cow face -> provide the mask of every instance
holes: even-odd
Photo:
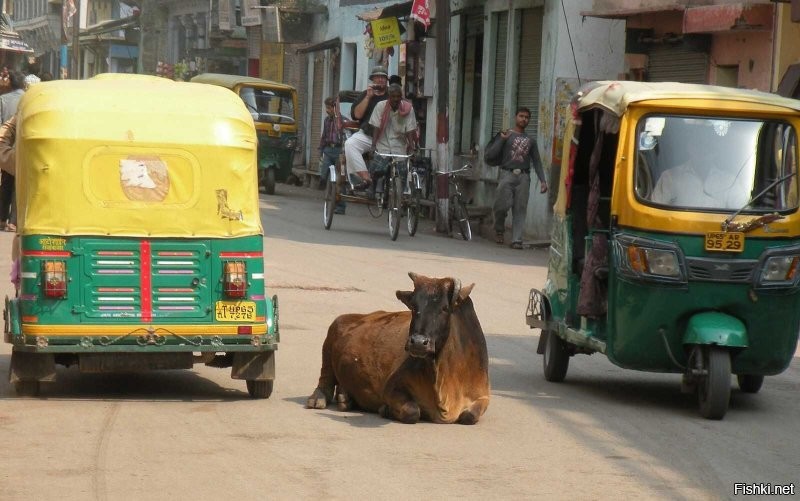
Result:
[[[469,296],[474,284],[462,288],[459,280],[452,278],[429,278],[413,273],[408,273],[414,284],[414,291],[397,291],[395,296],[411,310],[412,315],[406,349],[411,356],[421,358],[436,355],[446,343],[449,333],[450,316]]]

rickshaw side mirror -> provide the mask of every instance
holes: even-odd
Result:
[[[644,131],[639,134],[638,145],[638,149],[641,151],[650,151],[654,149],[658,142],[656,137],[647,131]]]

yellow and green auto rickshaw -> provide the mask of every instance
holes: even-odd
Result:
[[[765,93],[712,86],[671,83],[596,82],[585,85],[572,100],[564,141],[563,163],[555,205],[548,275],[543,291],[531,290],[526,318],[529,326],[542,329],[537,353],[544,354],[544,376],[549,382],[564,380],[571,355],[601,352],[619,367],[645,371],[683,373],[683,391],[696,392],[702,417],[721,420],[729,406],[732,373],[736,375],[741,393],[756,393],[766,377],[785,371],[796,353],[800,315],[800,229],[797,131],[800,127],[800,102]]]
[[[204,73],[191,78],[192,82],[210,84],[225,87],[238,94],[252,115],[258,135],[258,159],[259,182],[267,194],[275,194],[275,182],[284,182],[292,173],[293,156],[298,144],[297,90],[290,85],[252,77],[211,73]]]
[[[279,340],[277,298],[266,296],[262,228],[260,219],[256,165],[256,135],[251,115],[238,97],[222,88],[138,75],[124,77],[103,75],[84,81],[64,80],[33,85],[21,99],[18,111],[16,175],[18,218],[18,294],[5,302],[5,341],[12,344],[10,379],[19,394],[37,395],[41,382],[55,380],[55,365],[78,365],[83,372],[101,372],[188,368],[199,362],[215,367],[231,367],[232,378],[246,380],[247,391],[253,398],[269,398],[275,376],[275,352]]]

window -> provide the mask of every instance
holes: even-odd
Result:
[[[797,136],[795,129],[789,123],[773,120],[736,120],[697,116],[651,115],[642,120],[637,127],[637,147],[634,183],[637,198],[646,203],[674,208],[719,211],[734,211],[742,209],[745,214],[796,209],[798,205]]]
[[[245,87],[240,90],[240,97],[245,103],[255,122],[290,124],[295,124],[293,96],[290,92],[273,89],[260,89],[249,87]]]

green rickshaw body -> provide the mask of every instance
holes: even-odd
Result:
[[[258,157],[259,183],[269,195],[274,193],[275,182],[284,182],[292,172],[293,157],[298,145],[297,91],[292,85],[252,77],[211,73],[204,73],[191,78],[192,82],[221,86],[229,89],[239,95],[253,117],[258,137]]]
[[[221,88],[143,76],[100,76],[89,80],[48,82],[32,87],[20,102],[17,135],[17,174],[18,234],[15,240],[19,285],[17,297],[6,300],[5,341],[12,344],[11,381],[23,392],[37,392],[39,382],[53,380],[55,364],[79,365],[82,371],[96,372],[188,368],[198,361],[214,367],[232,367],[232,378],[246,380],[251,397],[267,398],[275,376],[274,355],[279,339],[277,297],[267,295],[256,167],[256,135],[250,115],[239,98]]]
[[[697,385],[702,415],[719,419],[727,408],[726,378],[709,374],[736,374],[744,391],[757,392],[763,377],[785,371],[795,355],[800,327],[800,191],[797,132],[800,128],[800,102],[760,92],[692,84],[627,82],[594,82],[582,87],[573,100],[565,132],[562,170],[554,213],[547,282],[541,292],[532,289],[527,316],[529,326],[543,329],[538,352],[545,354],[545,377],[552,381],[562,381],[572,354],[602,352],[619,367],[645,371],[683,373],[687,385]],[[713,391],[705,387],[714,378]]]

